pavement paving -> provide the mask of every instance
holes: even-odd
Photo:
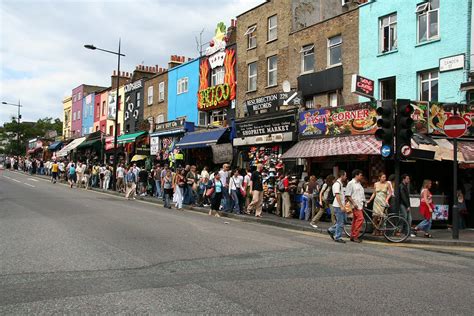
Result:
[[[474,285],[474,249],[467,247],[430,247],[426,245],[396,245],[372,241],[361,243],[336,244],[326,236],[315,232],[260,224],[235,218],[215,218],[199,212],[170,210],[146,201],[127,201],[120,197],[100,192],[74,189],[36,177],[5,171],[0,176],[0,314],[35,314],[108,313],[131,314],[294,314],[450,314],[471,315],[474,307],[472,296]]]

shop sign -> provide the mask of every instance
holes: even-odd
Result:
[[[465,54],[461,54],[459,55],[442,58],[439,61],[439,71],[442,72],[460,69],[464,69],[465,59]]]
[[[125,88],[125,93],[127,93],[135,90],[138,89],[142,88],[142,80],[139,80],[132,83],[126,84],[124,90]]]
[[[105,149],[106,151],[114,148],[114,136],[107,136],[105,139]]]
[[[352,77],[352,82],[351,91],[352,93],[372,99],[374,98],[374,81],[356,74],[355,73]]]
[[[233,149],[232,144],[228,143],[224,144],[216,144],[211,146],[213,154],[213,162],[216,164],[226,163],[230,163],[232,162],[233,154]]]
[[[374,134],[377,129],[376,121],[377,123],[376,102],[367,102],[358,104],[335,108],[325,108],[306,111],[299,114],[299,134],[304,137],[329,136],[358,135],[367,134]]]
[[[199,91],[199,97],[201,106],[200,110],[206,110],[211,108],[214,109],[221,105],[228,105],[228,101],[230,100],[231,87],[226,83],[222,84],[216,86],[210,87],[204,90]]]
[[[297,106],[301,105],[302,96],[300,91],[292,91],[290,92],[275,93],[268,95],[247,100],[244,102],[244,106],[246,107],[249,114],[250,115],[260,114],[277,111],[283,105],[293,106]]]
[[[108,112],[107,119],[115,120],[116,108],[116,93],[114,92],[109,92],[108,97]]]
[[[155,131],[157,131],[182,127],[184,128],[185,122],[185,118],[175,120],[161,123],[156,123],[155,126]]]
[[[474,136],[474,105],[458,104],[450,104],[434,103],[430,103],[429,108],[428,125],[429,123],[429,133],[436,135],[445,135],[443,127],[445,123],[448,118],[455,115],[455,113],[460,116],[464,119],[466,123],[467,129],[463,136],[467,137]]]
[[[210,56],[220,51],[224,51],[226,47],[227,38],[226,35],[227,29],[226,25],[222,22],[218,22],[213,39],[209,42],[209,47],[206,48],[205,53],[206,56]]]
[[[150,145],[148,144],[141,144],[135,148],[135,154],[140,155],[144,155],[148,156],[150,153]]]
[[[151,155],[155,155],[158,154],[159,150],[159,144],[160,140],[158,136],[152,137],[154,136],[150,137],[150,153]]]
[[[271,118],[262,120],[250,122],[242,122],[236,124],[236,138],[242,138],[254,136],[264,135],[279,134],[283,133],[294,132],[296,123],[295,120],[294,115],[287,115],[279,117]]]

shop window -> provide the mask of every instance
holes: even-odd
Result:
[[[248,64],[248,91],[256,91],[257,89],[257,62],[253,62],[253,63]]]
[[[433,70],[429,71],[423,72],[419,74],[419,79],[420,85],[419,89],[420,93],[420,101],[424,101],[437,102],[438,100],[438,81],[439,75],[438,70]]]
[[[212,70],[211,75],[211,86],[214,86],[225,83],[224,82],[224,80],[225,70],[223,66],[219,67],[217,67]]]
[[[160,82],[159,85],[159,102],[163,101],[164,99],[164,82]]]
[[[148,87],[147,96],[147,105],[152,105],[153,103],[153,86],[149,86],[151,87]]]
[[[328,94],[328,103],[330,107],[334,107],[333,108],[338,106],[338,94],[337,92],[333,92]]]
[[[209,121],[208,118],[208,113],[206,112],[200,111],[198,112],[199,120],[199,126],[207,126]]]
[[[388,78],[380,80],[380,99],[385,100],[395,100],[396,98],[396,78],[394,77],[390,77],[392,78]]]
[[[314,44],[310,44],[310,45],[303,46],[300,52],[301,54],[301,72],[304,73],[313,72],[314,70],[315,61],[314,50]]]
[[[269,42],[277,39],[277,15],[275,15],[268,18],[268,24],[267,22],[268,28],[268,35],[267,37]]]
[[[269,87],[278,85],[277,84],[277,62],[278,60],[276,55],[268,58],[267,59],[267,86]]]
[[[342,63],[342,37],[343,36],[339,35],[328,39],[328,65],[329,67],[339,65]]]
[[[178,79],[177,86],[177,94],[180,94],[188,92],[188,77],[186,77]]]
[[[418,5],[416,9],[417,19],[417,35],[418,43],[433,40],[439,38],[439,0],[430,0]]]
[[[256,30],[257,26],[255,25],[252,26],[250,26],[245,33],[244,36],[247,36],[248,42],[248,49],[256,48],[257,44]]]
[[[381,18],[380,19],[380,27],[379,31],[380,45],[380,52],[383,53],[391,51],[396,50],[397,46],[397,14],[395,13]]]

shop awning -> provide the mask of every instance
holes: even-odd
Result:
[[[94,140],[89,140],[85,141],[78,146],[77,148],[79,149],[91,147],[97,146],[96,147],[100,146],[102,142],[101,139],[92,139]]]
[[[58,142],[55,142],[48,146],[48,150],[51,151],[56,151],[61,147],[62,143],[61,141],[56,141]]]
[[[186,132],[186,130],[182,128],[177,129],[167,130],[155,132],[150,134],[150,137],[154,137],[161,136],[177,134],[184,133]]]
[[[301,158],[322,157],[346,155],[380,155],[380,151],[381,143],[375,139],[375,137],[371,135],[359,135],[355,136],[351,136],[337,137],[303,140],[299,142],[282,155],[282,159]]]
[[[83,137],[75,139],[74,140],[60,150],[56,155],[58,157],[62,157],[66,156],[69,152],[70,151],[78,147],[81,143],[85,141],[86,137]]]
[[[147,132],[145,131],[139,131],[141,132],[132,133],[119,136],[117,139],[118,144],[123,144],[135,142],[136,138],[145,134]]]
[[[222,129],[217,129],[205,131],[201,131],[189,133],[184,136],[176,146],[182,149],[201,148],[209,146],[217,143],[221,138],[227,130],[226,128],[220,128]]]

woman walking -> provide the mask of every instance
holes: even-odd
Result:
[[[235,169],[232,177],[230,178],[229,183],[229,193],[231,197],[232,202],[231,206],[232,204],[231,211],[232,209],[235,214],[241,214],[240,208],[241,204],[241,198],[242,194],[241,193],[243,182],[243,177],[239,174],[239,169]]]
[[[184,187],[186,186],[185,177],[185,170],[183,169],[178,169],[174,181],[174,193],[175,195],[173,200],[174,200],[176,204],[175,205],[178,210],[182,210],[183,205],[184,193]]]
[[[212,188],[214,188],[214,192],[211,199],[211,209],[208,214],[212,216],[213,212],[215,212],[215,217],[220,217],[219,212],[220,207],[222,199],[224,187],[221,181],[220,174],[216,172],[214,178],[212,182]]]
[[[77,181],[77,177],[75,165],[73,162],[70,166],[68,174],[69,174],[69,178],[68,176],[70,187],[73,188],[73,186],[76,182]]]
[[[318,228],[317,224],[318,224],[322,216],[330,206],[331,202],[333,201],[328,201],[329,194],[332,189],[332,185],[334,184],[335,178],[333,175],[328,175],[325,180],[325,182],[321,188],[319,195],[319,201],[320,207],[317,212],[312,219],[310,223],[310,225],[314,228]],[[331,193],[331,197],[333,197],[332,195]]]
[[[368,202],[374,201],[373,208],[373,220],[377,227],[379,226],[381,219],[385,216],[386,209],[392,196],[392,187],[388,181],[387,183],[387,177],[383,172],[379,174],[379,181],[375,183],[374,187],[374,191],[371,197]],[[375,228],[373,234],[375,236],[380,236],[382,235],[381,231]]]
[[[170,169],[168,169],[163,179],[163,185],[165,201],[164,207],[170,209],[171,209],[171,204],[170,204],[173,194],[173,192],[172,173]]]
[[[424,231],[424,237],[428,238],[432,238],[432,236],[429,232],[431,228],[432,222],[432,214],[434,207],[432,200],[432,194],[430,191],[432,184],[432,180],[424,180],[422,190],[420,194],[420,205],[419,210],[421,215],[423,216],[424,220],[415,227],[415,234],[419,231]]]
[[[111,176],[110,166],[106,166],[104,173],[103,190],[108,190],[110,182]]]

